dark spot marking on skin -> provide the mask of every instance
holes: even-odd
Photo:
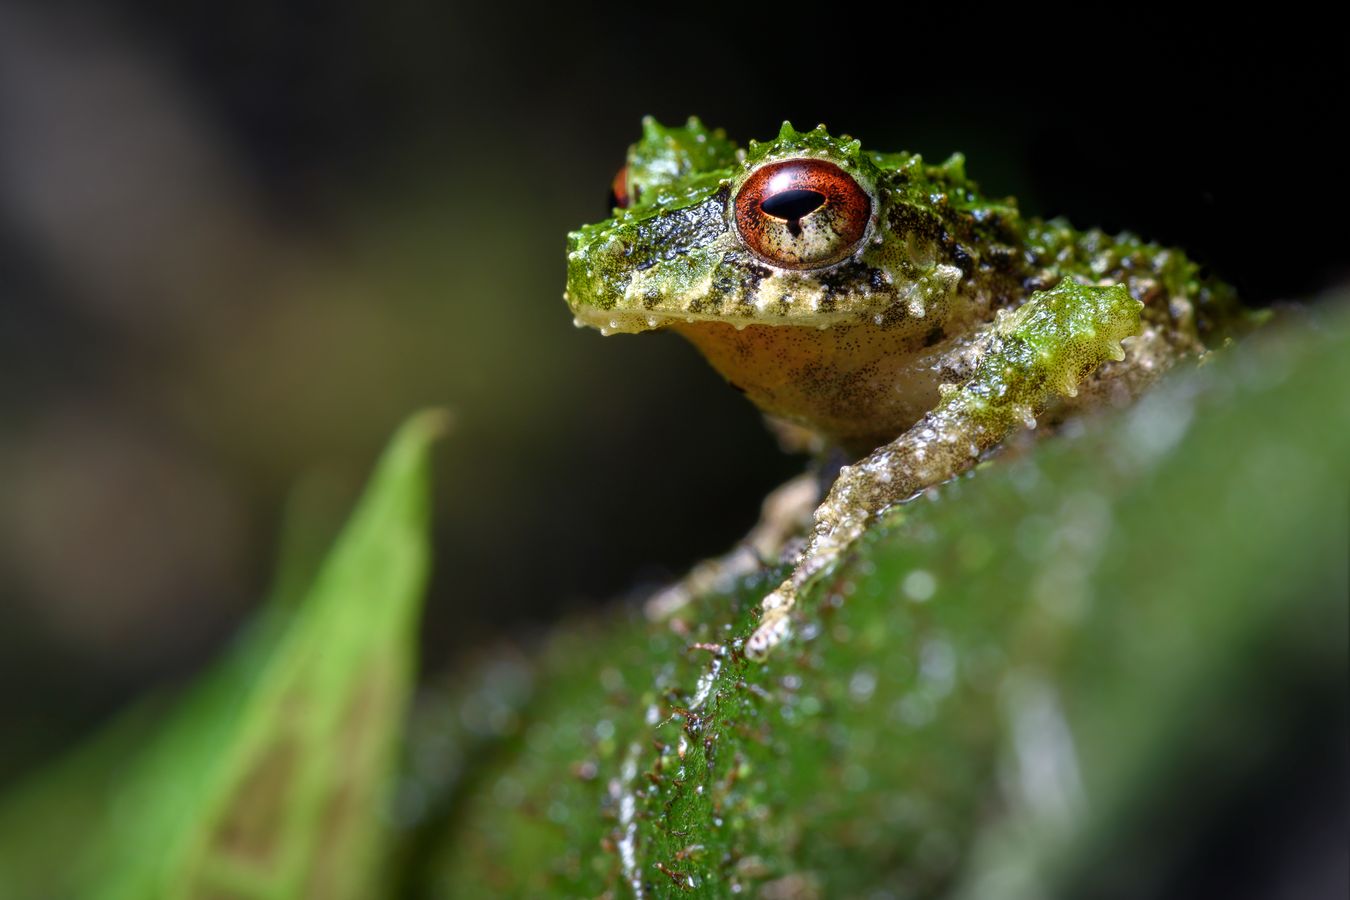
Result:
[[[937,241],[943,232],[938,217],[929,211],[902,202],[892,205],[887,215],[888,224],[891,231],[899,236],[915,235]]]
[[[722,189],[715,195],[690,207],[665,210],[635,225],[634,245],[651,250],[634,268],[639,271],[646,270],[665,260],[669,260],[709,244],[726,231],[725,206],[730,189]]]
[[[742,283],[747,294],[758,293],[761,283],[773,274],[771,270],[759,264],[749,264],[743,266],[743,278]]]
[[[879,293],[890,293],[890,288],[886,284],[881,270],[855,259],[817,276],[822,291],[821,310],[826,312],[833,311],[840,300],[848,298],[858,293],[860,288],[867,286]]]
[[[815,278],[825,292],[831,294],[835,294],[848,291],[858,284],[867,282],[869,272],[872,268],[854,259],[828,271],[817,274]]]
[[[938,325],[932,328],[925,337],[923,345],[924,348],[929,348],[940,342],[945,336],[945,332],[942,326]]]
[[[886,328],[892,327],[908,319],[909,317],[908,308],[902,303],[897,301],[891,303],[882,313],[882,318],[881,327]]]
[[[1052,289],[1062,279],[1057,274],[1049,270],[1042,270],[1027,277],[1023,282],[1023,288],[1027,294],[1039,291]]]
[[[1004,244],[996,244],[989,246],[988,251],[985,255],[985,261],[989,267],[996,271],[1003,272],[1010,271],[1016,264],[1018,257],[1014,248]]]
[[[952,255],[954,263],[967,276],[971,274],[975,267],[975,261],[970,251],[960,243],[956,243],[952,251]]]

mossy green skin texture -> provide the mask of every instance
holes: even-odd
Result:
[[[1229,289],[1203,278],[1181,252],[1020,216],[1013,200],[986,199],[968,177],[960,155],[933,167],[914,154],[865,152],[858,140],[783,125],[776,139],[740,150],[695,119],[669,129],[648,119],[618,181],[622,204],[611,219],[569,235],[567,298],[578,324],[610,333],[672,328],[695,344],[712,365],[770,417],[799,427],[861,461],[845,469],[811,523],[808,541],[788,578],[764,598],[761,626],[746,648],[758,660],[783,638],[796,597],[813,579],[826,575],[872,520],[895,502],[962,473],[1021,427],[1133,399],[1178,360],[1199,356],[1244,319]]]
[[[577,324],[611,334],[671,328],[692,341],[718,371],[767,414],[818,435],[858,456],[898,436],[938,403],[941,391],[968,378],[996,315],[1062,283],[1124,287],[1141,306],[1141,330],[1121,360],[1101,366],[1067,407],[1079,409],[1136,395],[1180,358],[1200,354],[1249,321],[1225,284],[1203,276],[1185,254],[1123,234],[1116,236],[1021,216],[1013,198],[987,199],[967,176],[959,154],[936,166],[913,154],[866,152],[856,139],[832,137],[822,126],[804,133],[785,123],[776,139],[741,149],[697,120],[669,128],[647,119],[621,176],[627,205],[609,219],[569,234],[566,298]],[[794,194],[818,201],[791,213],[771,204]],[[826,170],[827,176],[792,179],[793,166]],[[784,169],[782,183],[762,175]]]
[[[776,139],[740,148],[693,117],[683,126],[667,127],[644,119],[642,138],[629,149],[627,172],[631,205],[602,222],[580,228],[568,236],[568,302],[580,322],[612,332],[647,330],[690,318],[739,323],[837,323],[925,318],[924,302],[942,304],[955,287],[966,304],[978,295],[995,306],[1015,305],[1031,292],[1069,276],[1082,281],[1127,283],[1136,299],[1185,301],[1201,335],[1225,325],[1231,314],[1231,292],[1221,283],[1203,278],[1184,254],[1149,244],[1131,235],[1108,236],[1099,231],[1076,231],[1065,222],[1022,217],[1013,198],[987,199],[966,175],[964,158],[958,154],[935,166],[916,154],[866,151],[856,139],[832,137],[822,127],[801,133],[786,122]],[[824,272],[779,272],[747,250],[728,211],[738,187],[761,165],[795,158],[824,159],[838,165],[876,199],[869,235],[853,255]]]

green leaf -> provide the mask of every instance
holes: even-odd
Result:
[[[756,665],[739,651],[757,621],[757,603],[782,572],[753,576],[728,593],[698,598],[669,622],[649,622],[636,610],[571,625],[550,638],[537,664],[528,712],[471,777],[424,857],[420,885],[429,896],[864,896],[1053,897],[1146,895],[1252,773],[1291,750],[1291,721],[1313,710],[1342,710],[1347,673],[1346,504],[1350,449],[1350,320],[1341,308],[1318,327],[1258,335],[1192,372],[1177,372],[1135,407],[1084,424],[1015,457],[1005,457],[909,502],[867,535],[849,565],[798,603],[792,638]]]
[[[274,599],[229,657],[197,684],[149,742],[132,753],[123,726],[49,773],[0,811],[0,835],[40,815],[86,831],[89,841],[66,843],[67,864],[44,875],[9,854],[0,854],[0,876],[9,879],[5,896],[49,896],[206,898],[366,897],[374,893],[390,834],[384,815],[392,768],[415,668],[416,629],[428,566],[429,444],[444,426],[441,413],[423,413],[403,427],[385,454],[364,496],[297,608],[290,596],[304,560],[283,562]]]

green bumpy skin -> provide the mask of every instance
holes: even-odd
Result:
[[[1076,396],[1077,386],[1107,359],[1122,361],[1125,357],[1120,341],[1139,332],[1142,303],[1131,298],[1125,286],[1090,287],[1066,281],[1053,290],[1037,293],[1023,306],[998,318],[994,329],[996,346],[981,362],[961,395],[971,398],[966,405],[968,414],[992,428],[1007,430],[1018,420],[1026,421],[1025,409],[1044,406],[1048,397],[1055,395]]]
[[[581,323],[610,332],[638,332],[691,318],[747,323],[837,323],[907,315],[930,299],[939,300],[954,280],[1006,296],[1025,296],[1069,276],[1086,282],[1138,280],[1137,291],[1187,298],[1194,307],[1200,332],[1224,325],[1233,299],[1227,285],[1201,277],[1197,266],[1179,252],[1152,245],[1126,233],[1112,238],[1099,231],[1078,232],[1059,219],[1048,222],[1022,217],[1013,198],[987,199],[966,175],[964,157],[957,153],[939,165],[928,164],[917,154],[868,152],[854,138],[829,136],[823,126],[801,133],[785,122],[776,140],[736,148],[721,129],[709,130],[695,117],[682,126],[666,127],[645,118],[641,140],[630,148],[626,170],[637,200],[608,219],[568,234],[568,304]],[[769,161],[804,157],[829,159],[877,195],[874,233],[855,256],[823,273],[777,271],[745,252],[727,210],[735,190],[755,168]]]
[[[610,333],[670,328],[690,340],[722,375],[771,418],[804,431],[862,461],[844,469],[807,529],[808,540],[789,577],[763,600],[761,625],[746,644],[746,655],[760,658],[788,632],[789,614],[802,590],[834,565],[870,522],[890,506],[970,468],[1018,428],[1133,399],[1179,360],[1198,357],[1249,321],[1228,286],[1205,277],[1184,254],[1125,235],[1075,230],[1063,221],[1022,218],[1013,199],[986,199],[966,175],[963,156],[932,166],[915,154],[867,152],[856,139],[832,136],[822,127],[801,133],[785,122],[776,139],[740,150],[696,119],[670,129],[648,119],[627,160],[628,204],[609,219],[569,234],[567,299],[578,324]],[[691,590],[667,592],[661,608],[675,608]]]
[[[634,206],[665,206],[678,201],[691,176],[721,171],[732,166],[736,159],[736,149],[722,130],[708,130],[694,117],[683,128],[665,128],[649,116],[642,122],[643,138],[631,148],[626,166],[628,187],[634,196]]]
[[[767,415],[803,428],[857,456],[895,437],[935,406],[943,386],[962,382],[970,373],[966,361],[999,310],[1018,308],[1034,293],[1067,281],[1095,285],[1122,284],[1144,307],[1144,330],[1124,366],[1106,366],[1101,382],[1112,381],[1112,400],[1133,396],[1179,358],[1198,354],[1245,322],[1229,287],[1205,276],[1184,254],[1133,237],[1075,230],[1063,221],[1023,217],[1012,198],[988,199],[966,175],[963,156],[932,166],[916,154],[868,152],[855,139],[834,137],[822,127],[801,133],[785,123],[776,139],[739,149],[695,119],[670,129],[648,119],[626,162],[631,205],[568,235],[567,300],[577,324],[612,334],[670,328],[692,341],[714,367]],[[829,165],[867,196],[870,213],[844,254],[817,268],[775,262],[742,233],[740,216],[758,170],[787,161]],[[1087,396],[1071,405],[1088,407],[1102,397],[1096,385],[1087,385]]]

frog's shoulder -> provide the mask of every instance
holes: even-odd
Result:
[[[1182,250],[1145,239],[1129,230],[1112,234],[1097,228],[1077,230],[1064,217],[1043,221],[1029,217],[1025,229],[1025,252],[1037,274],[1033,287],[1039,288],[1066,278],[1085,283],[1120,283],[1128,286],[1133,296],[1145,303],[1145,319],[1172,328],[1183,328],[1210,347],[1228,335],[1243,331],[1252,324],[1251,314],[1242,306],[1233,287],[1210,273],[1206,268]]]

